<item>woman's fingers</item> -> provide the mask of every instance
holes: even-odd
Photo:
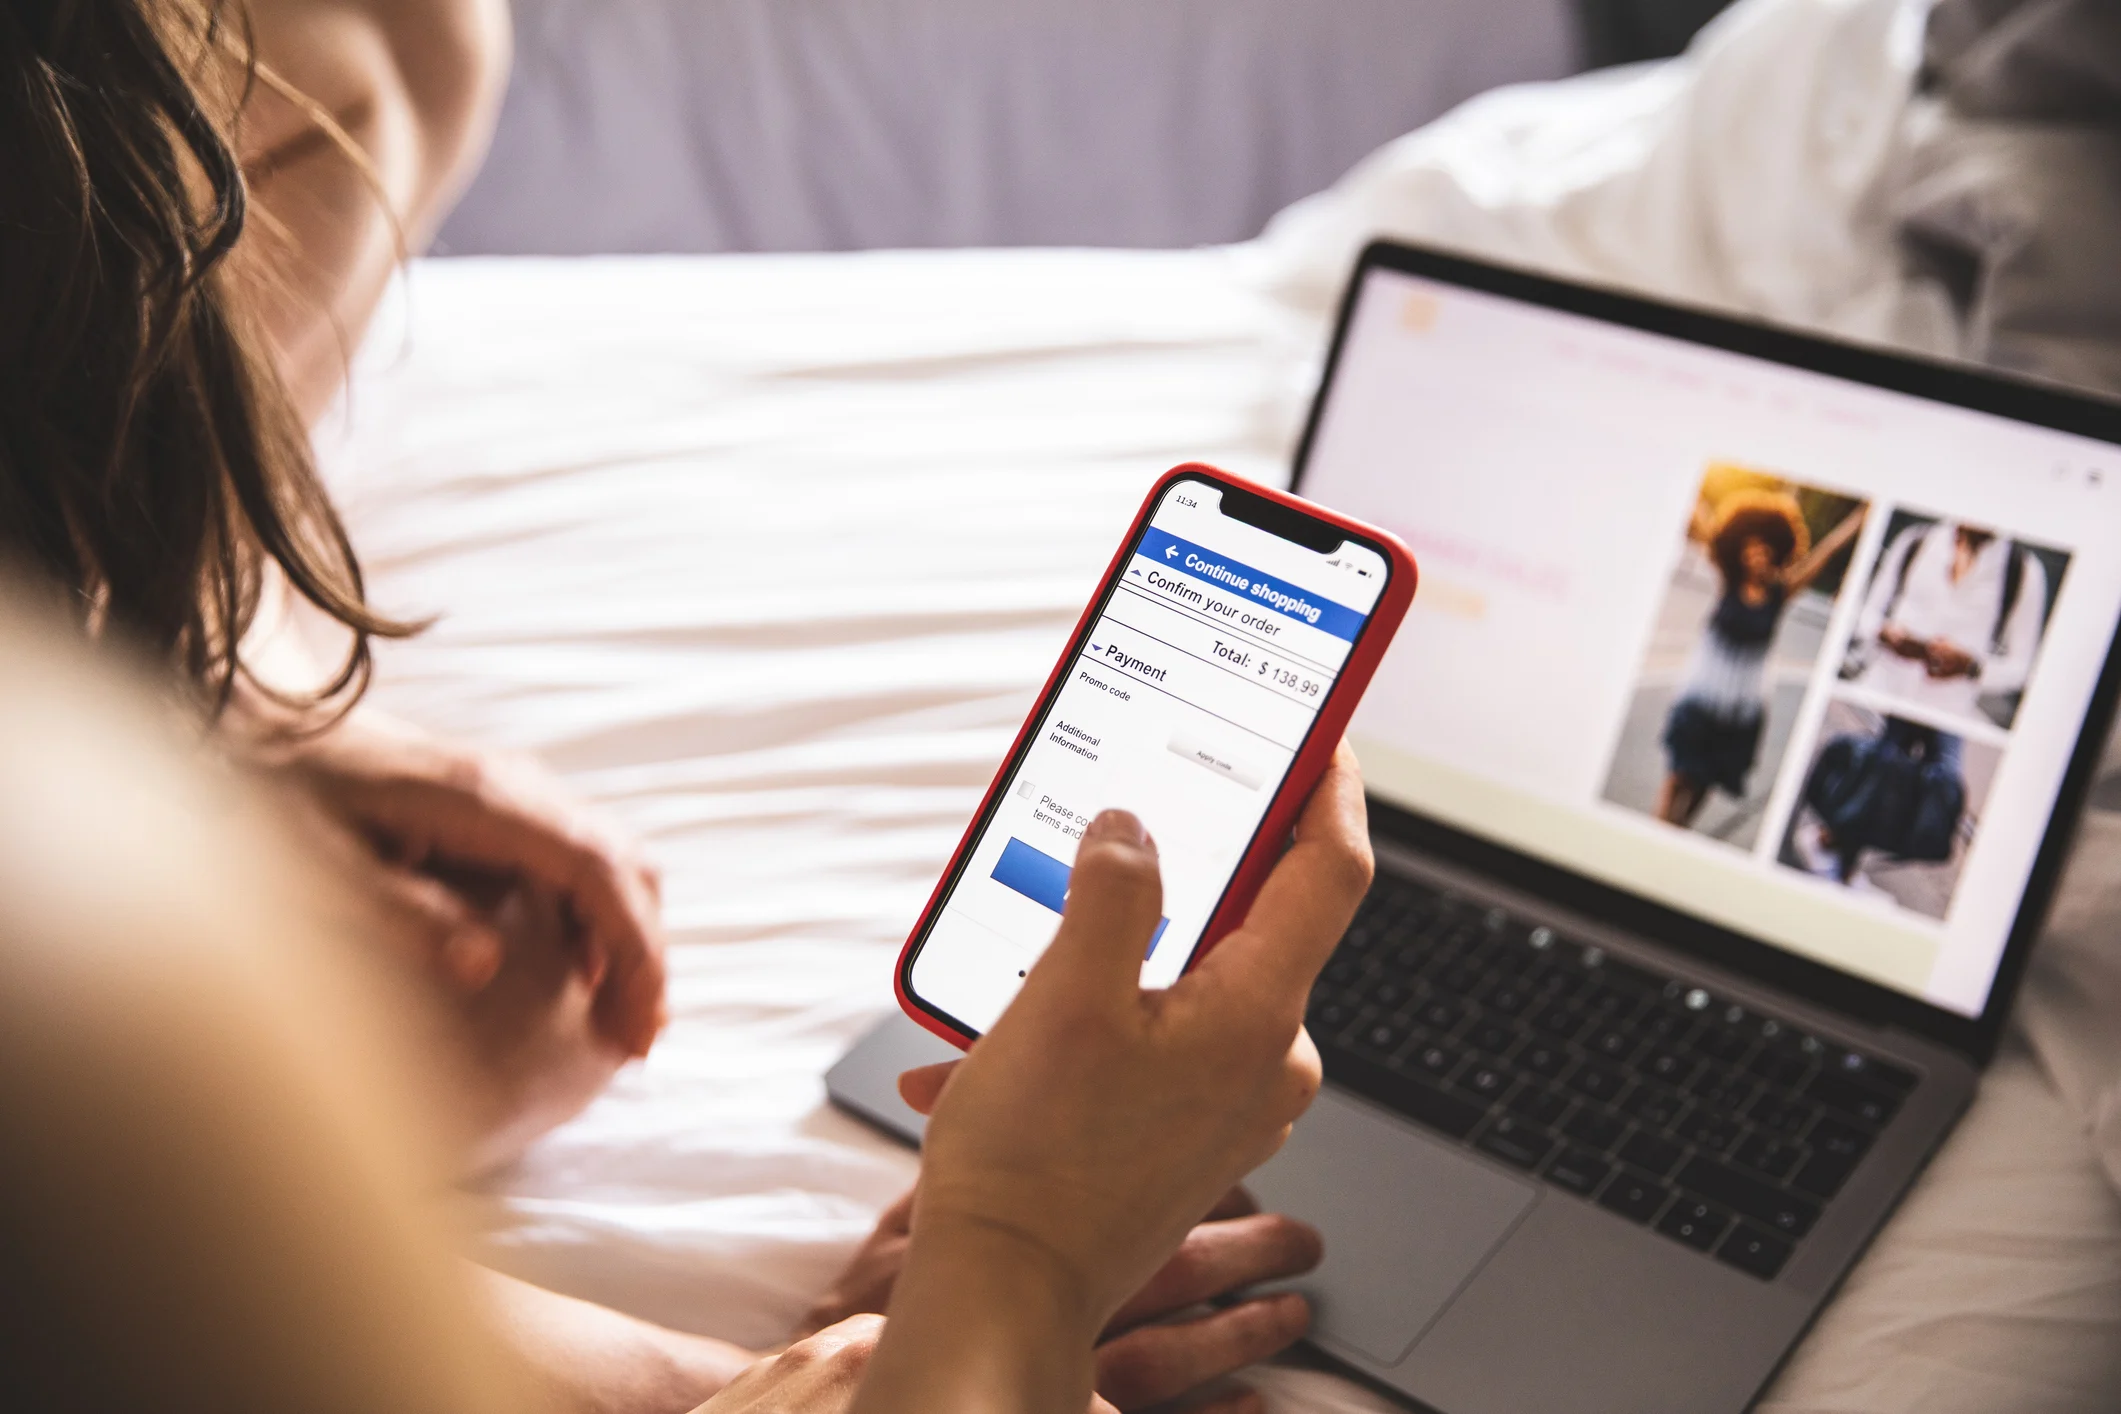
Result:
[[[595,1013],[600,1032],[633,1055],[644,1055],[664,1021],[665,960],[657,889],[650,876],[589,813],[570,803],[530,764],[464,757],[435,762],[417,755],[402,773],[339,781],[337,792],[349,810],[371,829],[399,841],[410,862],[425,867],[453,865],[510,872],[565,904],[580,934],[583,972],[597,990]]]
[[[898,1079],[898,1089],[901,1097],[910,1108],[924,1116],[932,1113],[944,1088],[960,1062],[954,1060],[915,1068],[902,1073]],[[904,1201],[911,1202],[910,1193]]]
[[[1323,1256],[1322,1239],[1314,1228],[1281,1214],[1259,1214],[1202,1224],[1194,1228],[1171,1259],[1115,1316],[1107,1329],[1117,1331],[1224,1295],[1249,1285],[1298,1275],[1315,1268]]]
[[[598,991],[595,1013],[601,1030],[636,1056],[645,1056],[667,1020],[665,951],[656,892],[637,869],[606,855],[585,862],[582,873],[591,881],[587,889],[579,887],[568,897],[579,918],[587,924],[590,976],[596,980]]]
[[[1261,1211],[1258,1202],[1250,1192],[1241,1185],[1228,1190],[1206,1216],[1204,1221],[1216,1221],[1249,1215]]]
[[[1287,1293],[1246,1301],[1179,1324],[1143,1326],[1097,1347],[1097,1391],[1125,1411],[1166,1402],[1209,1382],[1279,1353],[1304,1335],[1309,1327],[1309,1307],[1302,1297]]]
[[[477,992],[487,986],[499,972],[506,948],[499,932],[476,913],[453,889],[437,879],[391,865],[378,865],[372,874],[376,896],[418,940],[415,944],[435,970],[464,992]]]

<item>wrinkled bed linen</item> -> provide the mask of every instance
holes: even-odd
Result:
[[[1376,152],[1335,187],[1290,207],[1272,221],[1258,245],[1263,272],[1291,302],[1320,311],[1329,308],[1360,245],[1378,234],[1413,240],[1731,312],[1942,354],[1956,353],[1962,341],[1950,300],[1935,282],[1910,275],[1897,246],[1893,215],[1882,198],[1906,163],[1908,114],[1922,55],[1925,0],[1740,0],[1701,31],[1682,58],[1490,92]]]
[[[1229,278],[1215,255],[959,255],[427,262],[367,346],[349,417],[327,428],[327,458],[380,602],[405,613],[445,612],[431,633],[381,650],[378,703],[445,733],[533,750],[641,834],[666,872],[674,1023],[649,1060],[532,1156],[495,1195],[490,1245],[508,1270],[681,1327],[757,1344],[778,1339],[913,1173],[911,1156],[823,1105],[820,1073],[889,1002],[888,964],[1138,500],[1156,473],[1190,456],[1263,478],[1278,474],[1289,432],[1259,338],[1272,313]]]
[[[1932,13],[1928,0],[1741,0],[1700,34],[1682,59],[1491,92],[1375,153],[1339,184],[1277,216],[1260,247],[1272,277],[1296,303],[1323,310],[1363,241],[1383,233],[1779,322],[1988,364],[2121,393],[2121,298],[2111,274],[2121,239],[2121,11],[2108,0],[1946,0]]]
[[[888,965],[1142,491],[1166,465],[1195,456],[1265,480],[1282,478],[1318,330],[1253,292],[1234,253],[997,253],[422,263],[365,350],[350,402],[321,440],[382,606],[445,615],[427,636],[382,648],[377,701],[441,732],[532,750],[640,834],[668,877],[674,1023],[653,1054],[483,1196],[485,1249],[500,1268],[676,1326],[753,1344],[778,1340],[913,1174],[912,1156],[827,1105],[820,1073],[889,1002]],[[2121,1216],[2073,1113],[2041,1068],[2016,1049],[1775,1390],[1773,1411],[2088,1411],[2121,1405]],[[1394,1406],[1329,1372],[1283,1367],[1255,1373],[1276,1411],[1383,1410]]]

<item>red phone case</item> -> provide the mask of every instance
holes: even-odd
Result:
[[[1392,534],[1330,511],[1295,496],[1232,475],[1202,463],[1187,463],[1171,469],[1152,487],[1076,625],[1063,652],[903,946],[894,969],[894,990],[902,1010],[920,1026],[965,1050],[977,1039],[925,1010],[910,993],[907,981],[917,940],[925,935],[950,883],[959,874],[1035,724],[1042,718],[1066,671],[1079,654],[1094,614],[1119,576],[1154,507],[1173,480],[1187,476],[1223,483],[1371,539],[1388,554],[1393,569],[1390,579],[1287,774],[1185,970],[1190,972],[1221,938],[1242,923],[1339,742],[1347,724],[1414,597],[1419,570],[1410,551]]]

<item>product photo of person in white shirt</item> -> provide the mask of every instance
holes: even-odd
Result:
[[[2050,601],[2050,575],[2040,553],[1991,530],[1947,520],[1916,521],[1892,531],[1864,600],[1842,675],[1874,691],[1934,712],[2010,726],[2036,657]]]

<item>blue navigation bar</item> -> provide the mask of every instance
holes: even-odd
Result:
[[[990,875],[995,881],[1056,913],[1062,912],[1072,871],[1069,866],[1012,836]],[[1168,924],[1168,918],[1159,920],[1145,957],[1152,955]]]
[[[1352,643],[1369,615],[1282,581],[1235,560],[1151,526],[1146,528],[1137,554],[1170,571],[1180,573]]]

